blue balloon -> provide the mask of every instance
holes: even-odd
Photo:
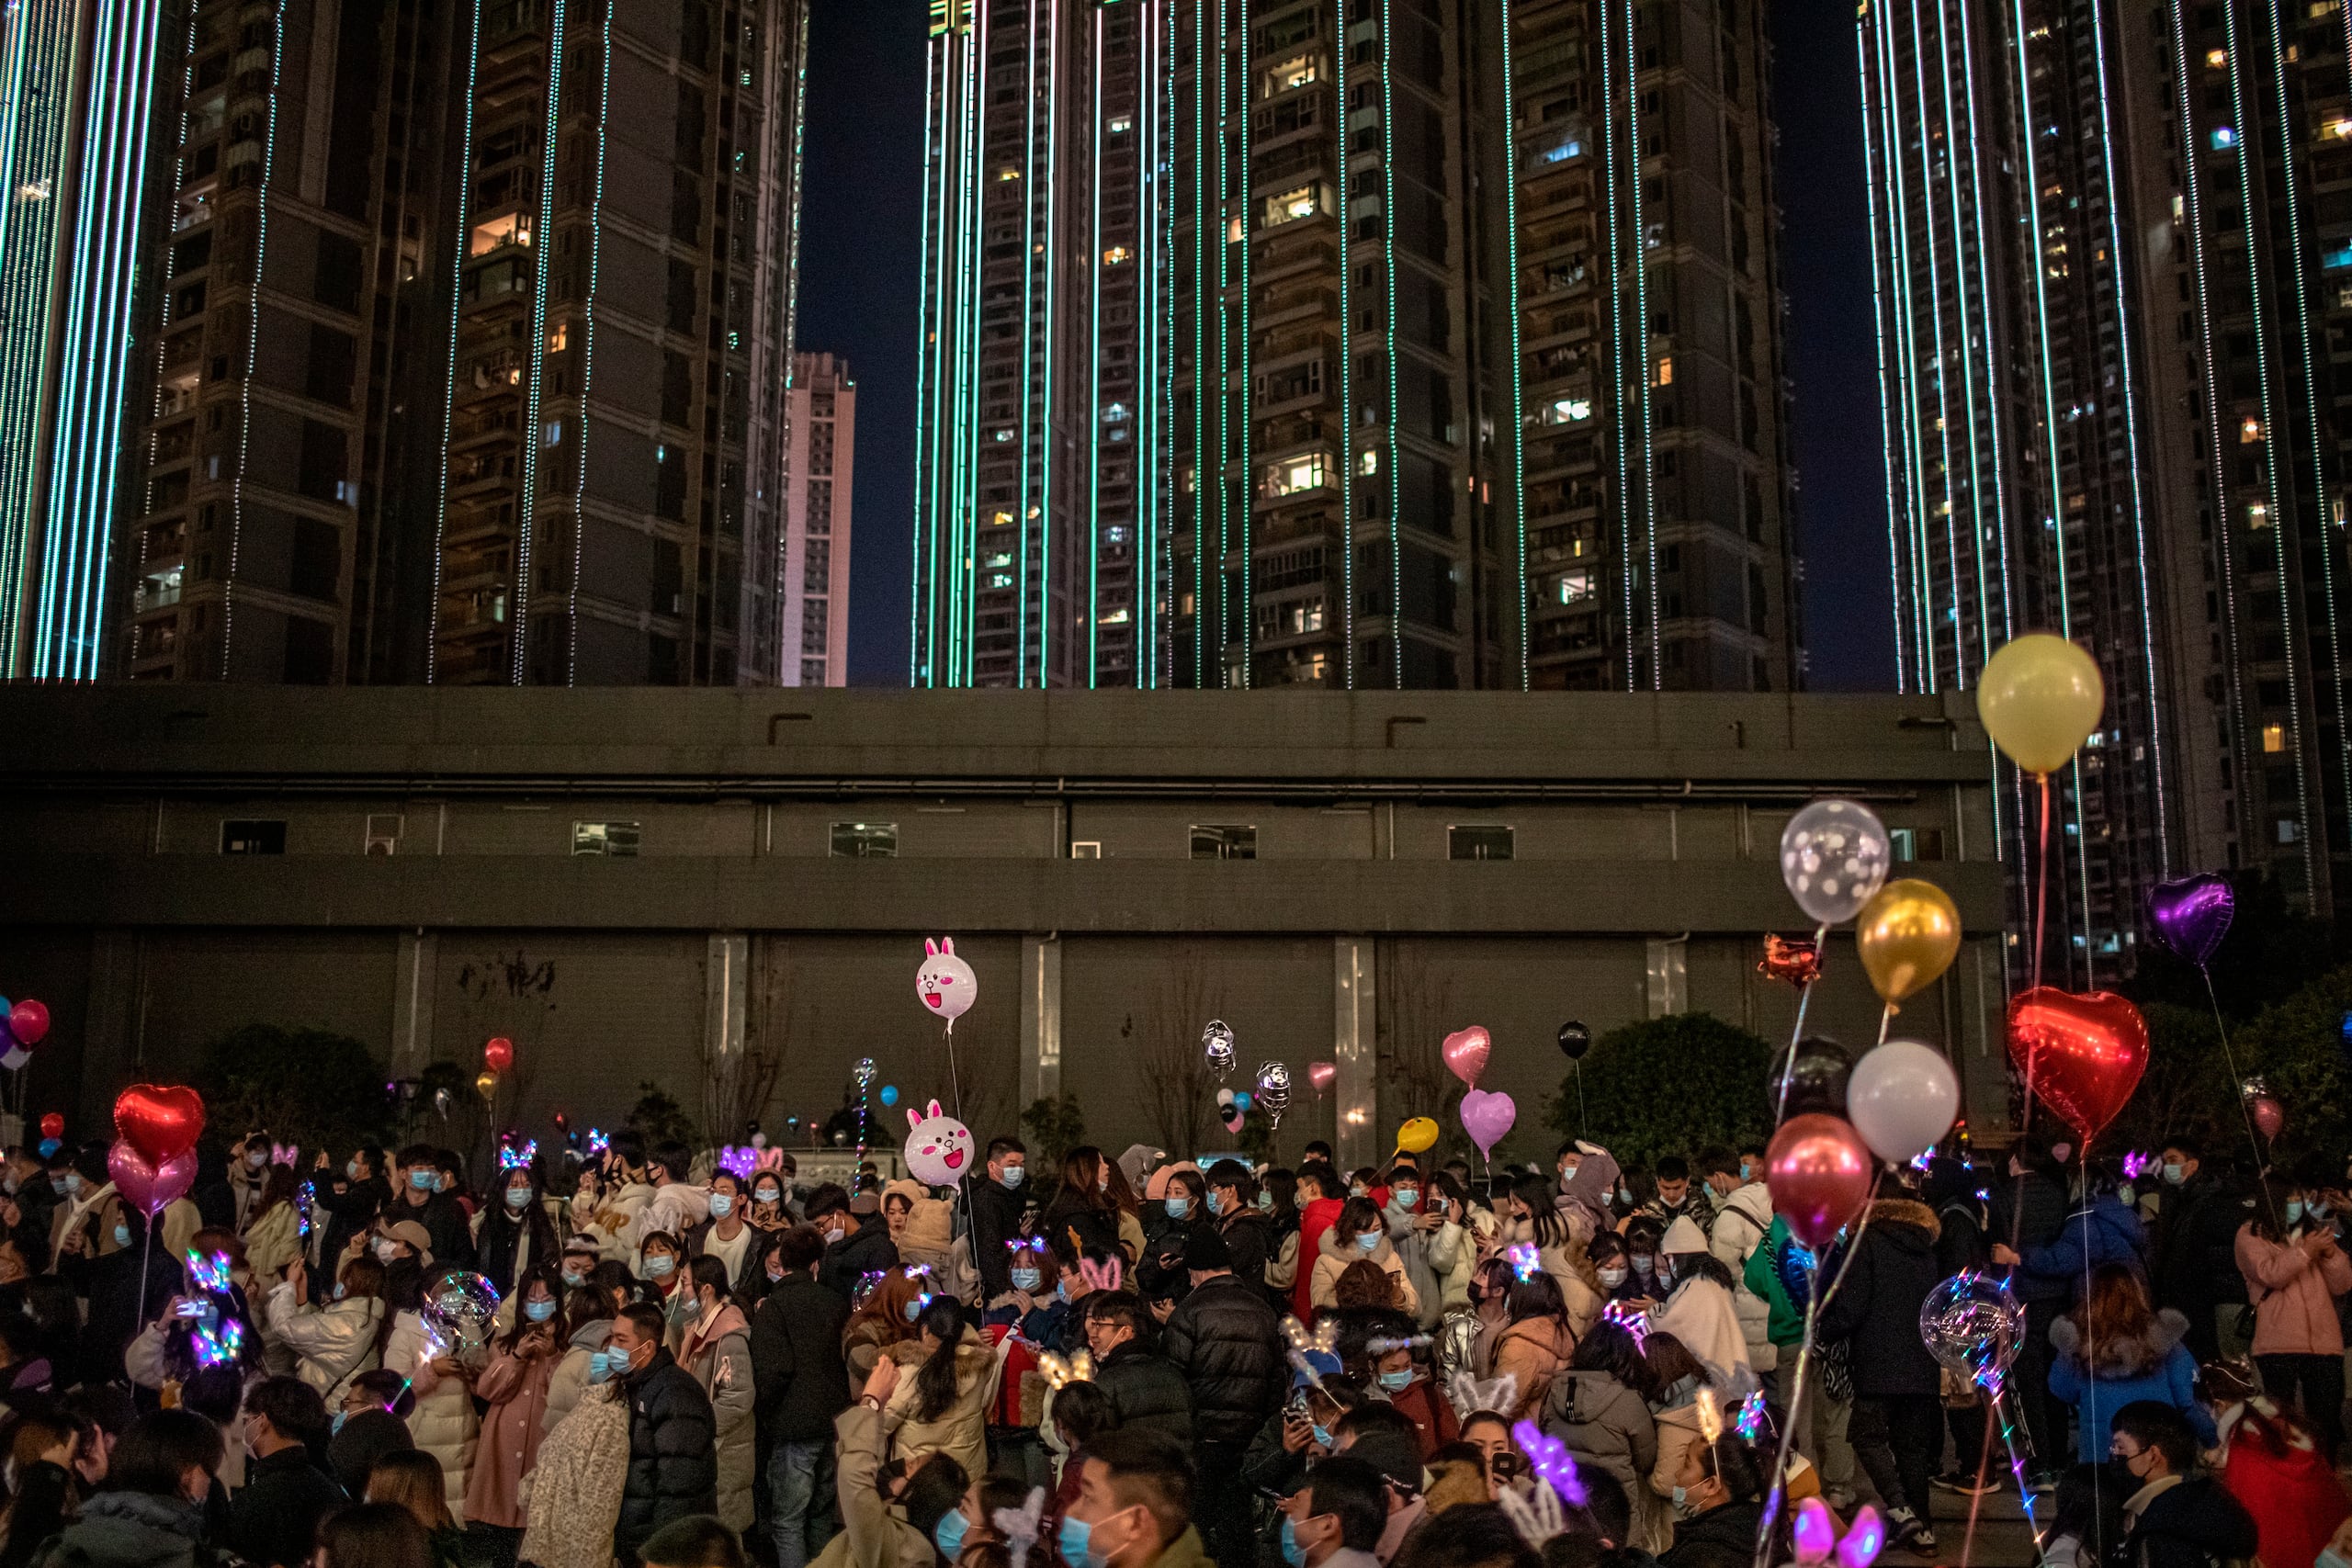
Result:
[[[53,1156],[62,1145],[61,1141],[53,1138],[43,1138],[39,1145],[40,1152],[44,1159]]]
[[[887,1085],[880,1091],[880,1101],[886,1107],[895,1106],[899,1097],[899,1092],[896,1086]]]
[[[1234,1103],[1237,1109],[1246,1111],[1250,1108],[1253,1102],[1252,1095],[1247,1090],[1237,1092],[1234,1097]]]
[[[2352,1048],[2352,1010],[2348,1010],[2343,1015],[2340,1024],[2340,1036],[2346,1048]]]

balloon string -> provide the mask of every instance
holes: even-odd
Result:
[[[2231,1081],[2232,1090],[2239,1104],[2243,1122],[2259,1168],[2267,1174],[2270,1161],[2265,1141],[2258,1136],[2236,1066],[2225,1023],[2208,966],[2199,964],[2200,972],[2204,979]],[[2275,1227],[2280,1224],[2270,1183],[2266,1179],[2259,1184]]]
[[[2040,789],[2040,821],[2033,950],[2030,960],[2031,988],[2040,988],[2041,982],[2046,930],[2047,893],[2052,795],[2049,773],[2037,774]]]
[[[149,1264],[152,1255],[154,1217],[152,1213],[148,1218],[143,1242],[136,1323],[141,1332],[146,1325],[144,1312],[144,1302],[147,1292]]]
[[[1800,1000],[1792,1033],[1787,1059],[1781,1069],[1776,1104],[1776,1122],[1785,1119],[1786,1103],[1798,1047],[1803,1036],[1804,1021],[1810,999],[1811,983],[1798,986]],[[1830,929],[1829,922],[1824,921],[1817,926],[1814,940],[1816,964]]]
[[[1982,1499],[1985,1489],[1984,1473],[1989,1461],[1991,1442],[1997,1414],[1998,1390],[1984,1391],[1986,1396],[1986,1407],[1978,1461],[1969,1479],[1972,1495],[1958,1568],[1969,1568],[1973,1539],[1977,1529]]]
[[[1890,1002],[1883,1006],[1881,1023],[1878,1033],[1877,1043],[1883,1045],[1886,1043],[1891,1029],[1891,1022],[1897,1010],[1894,1003]]]
[[[1588,1125],[1584,1091],[1581,1077],[1581,1064],[1579,1059],[1573,1063],[1577,1091],[1579,1116],[1579,1139],[1587,1136]]]

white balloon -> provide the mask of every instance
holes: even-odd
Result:
[[[1959,1111],[1960,1087],[1952,1066],[1939,1050],[1916,1042],[1892,1041],[1864,1055],[1850,1071],[1848,1090],[1849,1119],[1873,1152],[1891,1164],[1905,1164],[1936,1145],[1950,1131]]]
[[[977,978],[970,964],[956,955],[952,937],[935,942],[926,939],[926,959],[918,971],[917,985],[919,999],[936,1015],[945,1019],[950,1025],[977,1001]]]
[[[933,1187],[956,1186],[971,1170],[975,1141],[967,1125],[945,1113],[934,1099],[922,1113],[910,1110],[907,1113],[910,1129],[903,1146],[908,1170],[920,1181]]]
[[[1836,799],[1814,802],[1796,814],[1785,829],[1781,841],[1781,862],[1785,884],[1800,907],[1819,924],[1835,925],[1852,919],[1886,882],[1891,863],[1891,843],[1886,829],[1873,812],[1858,803]]]

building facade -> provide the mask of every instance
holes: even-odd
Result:
[[[785,610],[777,683],[801,686],[846,685],[856,391],[847,364],[830,354],[798,354],[788,395],[784,532],[778,594]]]
[[[934,9],[925,267],[926,435],[918,465],[914,684],[1786,689],[1802,682],[1770,171],[1769,65],[1761,8],[1439,0],[1280,0],[1250,6],[1172,0],[1069,8],[943,0]]]

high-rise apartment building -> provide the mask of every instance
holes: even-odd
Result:
[[[1144,0],[1070,6],[941,0],[933,6],[924,284],[924,437],[918,465],[912,677],[916,684],[1786,687],[1802,680],[1784,436],[1762,6],[1601,6],[1512,0]]]
[[[122,447],[134,367],[123,326],[138,280],[140,191],[148,163],[157,61],[175,57],[170,17],[152,0],[19,0],[0,8],[0,679],[88,680],[100,671],[113,534],[123,479]]]
[[[831,354],[797,354],[786,423],[789,436],[781,547],[784,658],[777,676],[782,685],[846,686],[856,392],[847,364]]]
[[[2351,173],[2341,0],[2291,6],[2187,0],[1872,0],[1859,12],[1899,656],[1905,689],[1966,688],[1994,649],[2024,630],[2056,630],[2093,651],[2109,688],[2106,724],[2053,784],[2051,931],[2043,971],[2078,987],[2112,981],[2134,967],[2148,888],[2184,870],[2267,867],[2321,913],[2332,912],[2330,863],[2347,843],[2335,587],[2351,589],[2341,535],[2342,424],[2326,376],[2352,310],[2328,273],[2352,274],[2352,223],[2328,193]],[[2033,866],[2037,790],[1999,762],[2002,833],[2017,864]]]

